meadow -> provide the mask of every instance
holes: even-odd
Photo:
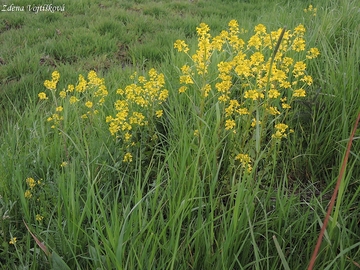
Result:
[[[308,267],[345,156],[346,148],[360,108],[360,4],[355,0],[274,1],[268,0],[117,0],[51,1],[52,8],[59,6],[62,10],[52,12],[35,8],[51,4],[43,0],[6,1],[1,2],[0,32],[0,269],[304,269]],[[360,132],[356,131],[336,201],[324,235],[314,269],[360,269]]]

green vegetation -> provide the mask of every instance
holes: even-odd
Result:
[[[360,6],[356,0],[329,1],[295,1],[167,0],[100,1],[89,0],[53,2],[53,6],[65,6],[64,12],[27,11],[27,5],[33,8],[48,2],[26,0],[1,3],[11,8],[25,7],[25,11],[2,11],[0,19],[0,215],[0,267],[4,269],[305,269],[309,263],[336,180],[350,134],[360,107]],[[329,222],[316,264],[316,269],[358,269],[360,262],[360,199],[359,132],[357,132],[334,212]]]

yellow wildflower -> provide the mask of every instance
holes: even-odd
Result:
[[[289,109],[292,107],[290,105],[286,103],[282,103],[282,108],[285,109]]]
[[[306,75],[301,79],[299,80],[302,81],[306,83],[308,85],[312,85],[313,81],[312,77],[308,75]]]
[[[260,92],[256,90],[247,90],[249,91],[245,91],[244,96],[244,97],[249,99],[256,100],[262,98],[264,98],[264,95]]]
[[[16,237],[12,237],[9,242],[9,244],[15,245],[16,241],[17,243],[17,238]]]
[[[280,96],[280,92],[278,90],[274,89],[270,89],[268,92],[268,96],[269,98],[273,98],[275,99],[279,97]]]
[[[132,162],[132,157],[131,153],[128,152],[124,155],[123,162]]]
[[[255,27],[254,31],[257,33],[266,33],[266,28],[263,24],[259,24],[256,26]]]
[[[38,94],[38,96],[40,100],[44,100],[48,99],[47,95],[45,94],[47,93],[41,92]]]
[[[160,118],[163,114],[163,110],[158,110],[155,112],[156,116],[156,117]]]
[[[59,95],[61,98],[65,98],[66,96],[66,91],[62,90],[64,91],[60,91],[59,94]]]
[[[285,132],[288,127],[288,125],[281,123],[277,124],[275,126],[276,129],[283,133],[284,132]]]
[[[297,51],[297,52],[304,51],[305,49],[306,43],[305,45],[305,41],[302,37],[298,37],[294,39],[292,46],[292,50]]]
[[[238,154],[235,158],[235,160],[238,160],[243,163],[250,163],[251,160],[248,154]]]
[[[79,80],[77,86],[75,88],[76,91],[79,92],[85,92],[87,84],[87,83],[83,76],[80,74],[79,76]]]
[[[36,183],[34,179],[30,177],[31,178],[27,178],[26,181],[26,182],[30,189],[33,189],[35,187]]]
[[[70,104],[73,104],[79,101],[79,99],[77,97],[73,96],[71,96],[69,100]]]
[[[59,112],[63,111],[63,107],[62,106],[58,106],[57,108],[56,106],[56,111]]]
[[[59,81],[60,75],[58,71],[54,71],[52,74],[52,81],[57,82]]]
[[[306,58],[308,59],[312,59],[318,57],[320,55],[320,51],[316,48],[310,48],[307,52]]]
[[[293,97],[305,97],[306,95],[306,91],[303,89],[296,89],[298,90],[294,90],[293,95]]]
[[[229,120],[226,120],[225,124],[225,128],[226,130],[233,129],[236,125],[235,121],[231,119],[227,119]]]
[[[235,111],[237,112],[241,115],[248,115],[249,113],[248,109],[246,108],[240,108]]]
[[[294,28],[294,33],[297,34],[303,35],[306,31],[305,27],[301,24],[298,25],[298,26]]]
[[[188,45],[182,40],[176,40],[174,44],[174,48],[178,50],[180,52],[184,51],[186,54],[189,50]]]
[[[86,107],[91,108],[92,108],[93,104],[91,101],[87,101],[85,104]]]
[[[261,125],[261,121],[257,121],[254,117],[252,120],[251,127],[255,127],[257,124],[260,125]]]
[[[32,196],[32,194],[30,190],[26,190],[24,194],[25,198],[30,199]]]
[[[73,92],[75,88],[75,86],[71,84],[69,84],[67,88],[66,92]]]
[[[280,114],[279,110],[275,107],[270,106],[268,109],[269,114],[274,115],[275,116]]]
[[[65,167],[69,164],[65,161],[64,161],[60,164],[61,167]]]

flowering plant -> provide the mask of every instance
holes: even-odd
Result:
[[[230,158],[240,162],[240,168],[247,173],[251,173],[254,163],[259,161],[267,151],[268,146],[274,147],[284,138],[293,131],[285,121],[293,102],[306,96],[306,87],[313,83],[312,77],[306,73],[306,61],[315,58],[319,55],[319,50],[315,48],[306,49],[306,42],[304,37],[306,30],[304,26],[300,24],[292,30],[280,29],[268,32],[265,26],[261,24],[255,26],[254,33],[247,42],[241,37],[246,31],[240,29],[236,20],[231,20],[229,24],[229,29],[223,31],[218,35],[211,38],[209,26],[202,22],[197,29],[198,39],[198,46],[196,52],[191,55],[188,45],[182,40],[177,40],[174,44],[174,48],[188,56],[189,62],[183,65],[180,70],[179,83],[179,93],[193,92],[187,96],[191,99],[198,93],[199,99],[199,117],[202,118],[207,110],[216,103],[222,112],[216,126],[223,131],[223,135],[231,138],[229,143],[231,151]],[[194,134],[201,137],[202,120],[195,129]]]

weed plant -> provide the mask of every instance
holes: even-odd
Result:
[[[0,266],[7,269],[305,269],[311,256],[343,156],[352,125],[360,107],[358,86],[360,57],[359,34],[360,8],[356,1],[285,2],[278,4],[267,1],[117,1],[90,1],[66,2],[66,13],[2,13],[0,47],[1,123],[0,170]],[[317,269],[356,269],[360,264],[359,242],[359,147],[357,134],[334,212],[331,218],[316,265]],[[42,33],[30,32],[28,24]],[[44,1],[36,1],[29,4],[40,4]]]

